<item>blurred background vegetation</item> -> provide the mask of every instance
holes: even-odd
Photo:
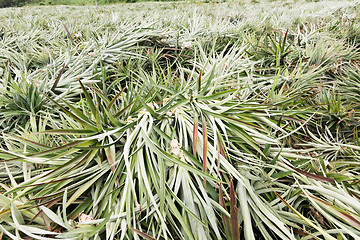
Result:
[[[19,7],[27,5],[89,5],[104,4],[108,4],[122,2],[134,2],[145,1],[143,0],[0,0],[0,8],[7,7]],[[167,0],[163,0],[161,1],[165,1]]]
[[[178,0],[0,0],[0,8],[11,7],[15,7],[45,5],[76,5],[80,6],[91,5],[98,5],[111,4],[125,2],[139,2],[156,1],[165,2],[176,1],[180,1]],[[214,2],[216,3],[225,2],[228,0],[204,0],[203,2],[207,3],[208,2]],[[321,0],[319,0],[306,0],[306,2],[317,2]],[[259,3],[259,1],[257,0],[251,0],[251,3]]]

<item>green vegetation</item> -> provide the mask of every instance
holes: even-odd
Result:
[[[19,7],[23,6],[54,5],[75,5],[79,6],[90,5],[98,5],[111,4],[125,2],[143,2],[147,0],[0,0],[0,8],[7,7]],[[152,0],[155,1],[159,1],[157,0]],[[162,0],[165,1],[167,0]]]
[[[353,1],[285,2],[272,1],[256,3],[235,2],[217,3],[143,3],[80,7],[70,6],[0,9],[0,217],[0,239],[255,239],[360,239],[360,190],[359,186],[360,154],[359,126],[360,122],[360,4]]]

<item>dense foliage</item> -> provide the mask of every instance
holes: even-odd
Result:
[[[72,5],[96,5],[111,4],[125,2],[143,2],[147,0],[0,0],[0,8],[9,7],[15,7],[28,6],[28,5],[32,6],[41,5]],[[152,0],[155,1],[159,1],[157,0]],[[165,1],[167,0],[163,0],[161,1]]]
[[[0,238],[11,239],[259,239],[360,239],[360,192],[359,185],[360,141],[358,132],[360,117],[360,4],[352,1],[286,2],[273,1],[257,3],[234,2],[220,3],[144,3],[81,7],[31,7],[0,10],[0,181]]]
[[[0,8],[6,7],[21,6],[25,4],[26,0],[0,0]]]

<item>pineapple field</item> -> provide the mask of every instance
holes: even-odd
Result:
[[[0,9],[0,239],[137,240],[201,240],[214,239],[345,240],[360,239],[360,2],[343,0],[322,1],[294,0],[287,1],[251,0],[245,1],[193,2],[146,2],[85,6],[34,6]]]

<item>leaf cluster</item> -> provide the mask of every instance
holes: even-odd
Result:
[[[356,37],[360,23],[350,16],[359,15],[359,6],[351,2],[334,2],[334,9],[324,8],[327,3],[293,3],[293,10],[284,10],[277,1],[269,4],[211,3],[178,4],[168,3],[103,6],[97,7],[68,7],[44,8],[44,13],[36,8],[14,9],[0,13],[0,76],[0,125],[2,129],[0,156],[0,235],[12,239],[214,239],[356,239],[360,237],[359,142],[359,46]],[[296,15],[299,5],[310,15]],[[4,23],[6,17],[11,19],[8,25]],[[230,9],[242,9],[241,14]],[[266,15],[264,9],[275,14]]]

